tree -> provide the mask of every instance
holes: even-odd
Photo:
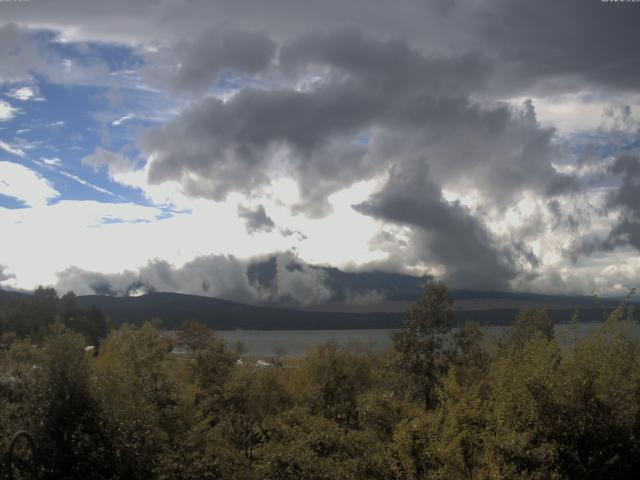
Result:
[[[357,408],[358,395],[364,391],[370,384],[371,372],[371,365],[365,357],[348,352],[339,348],[335,341],[330,341],[319,346],[302,360],[294,375],[295,394],[305,404],[309,405],[313,413],[321,415],[345,427],[358,427]]]
[[[380,442],[372,432],[356,430],[343,430],[338,424],[324,417],[312,415],[300,408],[295,408],[269,418],[265,430],[265,441],[256,451],[255,478],[278,480],[304,479],[309,480],[349,480],[353,479],[394,480],[412,478],[402,474],[391,451]]]
[[[482,374],[488,360],[488,356],[483,344],[484,340],[484,335],[478,323],[474,322],[465,322],[453,336],[454,340],[455,351],[454,362],[458,379],[463,384],[472,384],[477,383],[479,376]]]
[[[177,414],[180,390],[167,371],[168,357],[173,345],[172,339],[155,328],[149,322],[138,328],[126,325],[113,332],[103,345],[101,353],[93,363],[95,377],[91,389],[99,403],[101,414],[101,422],[107,445],[113,459],[114,478],[143,479],[154,478],[161,461],[166,455],[172,440],[177,436],[176,431],[182,427]]]
[[[418,396],[427,409],[433,407],[435,402],[435,388],[440,378],[446,371],[450,354],[447,344],[446,335],[450,330],[452,300],[444,283],[440,282],[430,282],[425,287],[424,293],[413,306],[409,309],[405,328],[392,336],[394,348],[398,355],[398,367],[412,378]]]
[[[30,399],[29,409],[36,420],[32,426],[39,451],[39,457],[44,466],[45,478],[106,478],[109,462],[104,461],[106,452],[100,427],[98,405],[90,391],[90,367],[84,350],[85,342],[81,335],[69,331],[59,324],[55,324],[53,334],[45,340],[42,362],[36,368],[34,391]]]
[[[178,343],[183,345],[188,349],[189,353],[193,353],[195,354],[204,350],[212,342],[216,339],[215,332],[206,326],[200,323],[189,320],[184,322],[183,322],[178,331],[177,340]]]
[[[78,303],[77,296],[72,292],[70,291],[60,297],[58,304],[58,310],[60,314],[63,319],[69,319],[80,316],[82,313],[81,309]]]
[[[525,308],[519,312],[512,326],[504,337],[503,346],[509,350],[516,351],[520,349],[529,341],[538,336],[547,340],[552,340],[554,337],[554,322],[549,318],[546,310],[542,308]]]
[[[76,295],[72,292],[68,292],[59,298],[56,292],[53,288],[38,287],[32,295],[7,302],[0,306],[0,333],[7,332],[12,332],[18,337],[30,336],[32,340],[39,341],[48,335],[50,326],[58,321],[72,331],[82,334],[90,344],[97,345],[101,339],[106,337],[108,329],[107,319],[101,310],[94,305],[85,310],[79,305]]]

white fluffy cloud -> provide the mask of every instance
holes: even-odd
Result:
[[[14,198],[24,203],[29,206],[41,206],[46,205],[48,201],[58,196],[59,192],[53,188],[51,184],[44,178],[32,170],[20,164],[4,161],[0,161],[0,194]]]
[[[7,102],[0,100],[0,121],[4,121],[11,120],[20,111]]]
[[[24,151],[20,148],[12,145],[1,140],[0,141],[0,150],[2,150],[12,155],[23,158],[27,156],[26,155]]]
[[[44,100],[38,94],[38,88],[34,86],[23,86],[15,89],[8,93],[9,96],[17,100],[23,101]]]

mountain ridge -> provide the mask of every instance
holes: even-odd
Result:
[[[263,330],[317,330],[399,328],[404,322],[406,311],[417,297],[410,301],[387,300],[368,304],[350,304],[342,302],[331,302],[303,307],[294,307],[277,304],[251,304],[213,297],[171,292],[152,292],[137,296],[81,295],[77,297],[80,307],[96,306],[111,318],[114,325],[129,323],[137,324],[156,318],[161,319],[166,328],[177,328],[183,321],[194,320],[218,330],[250,329]],[[522,308],[545,308],[556,323],[565,323],[570,321],[574,311],[578,310],[582,322],[600,321],[619,303],[619,299],[603,298],[596,301],[593,297],[539,294],[514,292],[479,291],[467,290],[452,290],[454,324],[459,324],[467,320],[476,321],[484,325],[509,325]],[[29,293],[0,290],[0,301],[11,301],[29,297]]]
[[[154,292],[136,297],[114,297],[94,295],[78,297],[79,304],[86,307],[95,305],[112,318],[115,324],[138,323],[155,318],[162,319],[166,328],[174,328],[186,320],[194,320],[219,330],[247,329],[266,330],[306,330],[399,328],[405,320],[405,311],[370,311],[366,312],[344,311],[326,311],[276,306],[251,305],[217,298],[168,292]],[[512,322],[520,308],[508,305],[504,308],[474,308],[453,310],[455,325],[469,319],[485,325],[504,325]],[[574,311],[578,309],[581,321],[601,321],[616,303],[608,300],[601,305],[586,306],[568,302],[562,307],[547,308],[550,317],[557,323],[566,323],[570,320]],[[588,297],[578,297],[584,302]]]

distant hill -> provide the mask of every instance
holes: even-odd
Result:
[[[390,328],[396,328],[402,324],[403,317],[402,313],[365,313],[319,312],[270,307],[259,307],[215,298],[173,293],[152,293],[136,297],[82,296],[78,297],[79,303],[83,306],[95,305],[112,318],[115,324],[130,323],[139,323],[154,318],[160,318],[166,328],[175,328],[186,320],[197,321],[218,330],[249,329],[276,330]]]
[[[84,296],[77,297],[81,306],[95,305],[111,317],[116,325],[124,323],[139,323],[154,318],[162,319],[165,328],[175,328],[186,320],[197,321],[218,330],[249,329],[270,330],[347,329],[397,328],[402,325],[405,317],[404,312],[368,312],[364,313],[332,311],[321,311],[255,306],[215,298],[173,293],[152,293],[136,297]],[[610,301],[604,306],[589,304],[578,305],[562,297],[562,301],[556,299],[554,308],[548,309],[550,316],[557,324],[570,321],[573,311],[578,308],[581,321],[601,321],[614,306]],[[516,307],[504,308],[479,308],[454,311],[455,322],[459,323],[466,320],[473,320],[485,325],[505,325],[512,322],[520,308]],[[538,303],[541,305],[550,299],[544,296]],[[497,294],[495,293],[491,297],[494,301]]]
[[[374,272],[365,275],[345,273],[335,269],[327,269],[328,275],[332,276],[332,286],[338,291],[365,292],[377,287],[395,288],[395,295],[380,301],[359,303],[350,303],[339,297],[326,303],[305,308],[292,308],[270,305],[250,305],[216,298],[184,294],[155,292],[136,297],[120,297],[101,295],[78,296],[78,302],[84,307],[95,305],[110,317],[115,324],[130,323],[138,324],[154,318],[161,319],[166,328],[175,328],[186,320],[198,321],[219,330],[250,329],[274,330],[398,328],[404,323],[406,309],[420,296],[422,278]],[[558,323],[569,322],[575,309],[579,311],[579,319],[584,322],[602,321],[606,316],[621,300],[615,299],[596,299],[584,296],[564,296],[511,292],[500,292],[465,290],[453,290],[455,323],[471,320],[486,325],[505,325],[511,323],[520,309],[530,307],[546,308],[551,318]],[[29,297],[29,293],[0,290],[0,302],[9,301]],[[270,281],[270,265],[263,265],[259,275],[254,271],[253,281],[260,281],[264,284]]]
[[[4,301],[21,299],[22,298],[28,298],[30,294],[28,293],[14,291],[4,290],[0,290],[0,302]]]

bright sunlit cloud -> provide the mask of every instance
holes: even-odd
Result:
[[[29,206],[42,206],[46,205],[48,201],[58,196],[59,192],[53,188],[47,180],[32,170],[20,164],[4,161],[0,161],[0,194],[19,200]]]

